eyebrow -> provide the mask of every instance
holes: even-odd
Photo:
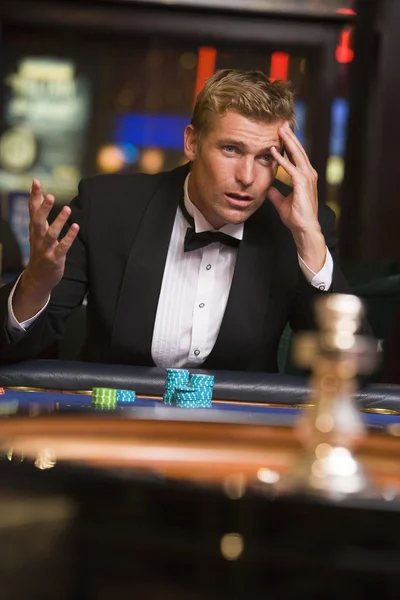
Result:
[[[244,142],[231,139],[226,139],[228,140],[222,140],[221,139],[220,144],[224,146],[226,145],[229,146],[229,145],[237,147],[241,150],[245,152],[249,151],[247,146]],[[281,143],[279,142],[275,144],[273,143],[272,142],[271,146],[263,148],[258,153],[257,151],[257,155],[265,154],[269,154],[271,153],[271,149],[272,147],[276,147],[279,151],[281,151],[281,147],[280,149]]]

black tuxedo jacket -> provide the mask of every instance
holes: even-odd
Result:
[[[104,175],[82,180],[78,195],[71,203],[71,221],[80,223],[80,233],[68,254],[64,278],[54,290],[48,307],[20,340],[14,342],[7,330],[7,302],[12,283],[0,289],[0,358],[4,361],[16,361],[37,356],[63,336],[65,320],[88,292],[87,319],[87,335],[82,358],[89,361],[153,366],[151,351],[153,330],[170,237],[188,166],[156,175]],[[277,371],[277,346],[282,332],[288,320],[294,330],[312,328],[314,324],[312,305],[314,297],[321,292],[307,283],[298,265],[296,248],[289,230],[283,225],[272,203],[267,199],[261,208],[245,223],[243,239],[240,246],[229,298],[219,334],[213,350],[204,364],[204,368],[267,371]],[[337,239],[334,230],[334,214],[322,203],[318,211],[321,227],[335,263],[331,291],[347,292],[348,288],[337,262]],[[291,189],[277,181],[277,187]]]

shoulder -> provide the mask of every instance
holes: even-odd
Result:
[[[143,174],[113,174],[97,175],[82,179],[79,185],[79,192],[70,204],[72,211],[72,219],[81,226],[81,231],[87,232],[96,229],[101,232],[105,229],[125,227],[127,223],[135,223],[142,217],[153,197],[159,193],[167,195],[172,183],[176,182],[183,187],[183,183],[187,172],[187,167],[179,167],[179,168],[153,175]]]
[[[183,185],[186,176],[189,170],[189,166],[185,165],[171,170],[154,174],[105,174],[92,176],[81,180],[79,187],[79,196],[87,201],[95,201],[97,206],[103,202],[109,205],[122,204],[133,201],[138,205],[145,205],[156,191],[164,188],[168,189],[171,184],[177,183]]]
[[[79,184],[79,194],[88,194],[92,197],[110,199],[110,192],[112,195],[112,199],[129,197],[131,200],[133,194],[142,195],[148,193],[157,188],[164,179],[168,177],[168,173],[160,173],[155,175],[151,175],[139,173],[140,174],[106,174],[96,175],[82,179]]]

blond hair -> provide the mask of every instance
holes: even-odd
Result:
[[[230,109],[251,120],[270,122],[282,119],[289,121],[292,127],[295,123],[294,108],[294,97],[287,83],[280,81],[270,82],[264,73],[260,71],[250,71],[228,69],[218,71],[208,80],[197,98],[191,122],[201,139],[208,131],[214,116],[222,116]]]

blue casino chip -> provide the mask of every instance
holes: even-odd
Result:
[[[116,398],[118,403],[119,402],[126,403],[130,403],[135,402],[136,398],[136,394],[135,391],[129,390],[123,390],[119,389],[118,388]]]
[[[198,389],[213,387],[215,379],[213,375],[197,374],[192,374],[190,378],[190,384],[193,388]]]
[[[198,408],[198,402],[197,395],[195,391],[176,391],[174,395],[174,403],[177,407],[184,408]]]
[[[176,388],[182,388],[188,386],[190,373],[187,369],[176,369],[166,368],[166,375],[165,390],[163,395],[163,399],[165,404],[171,404],[173,399],[174,393]]]

